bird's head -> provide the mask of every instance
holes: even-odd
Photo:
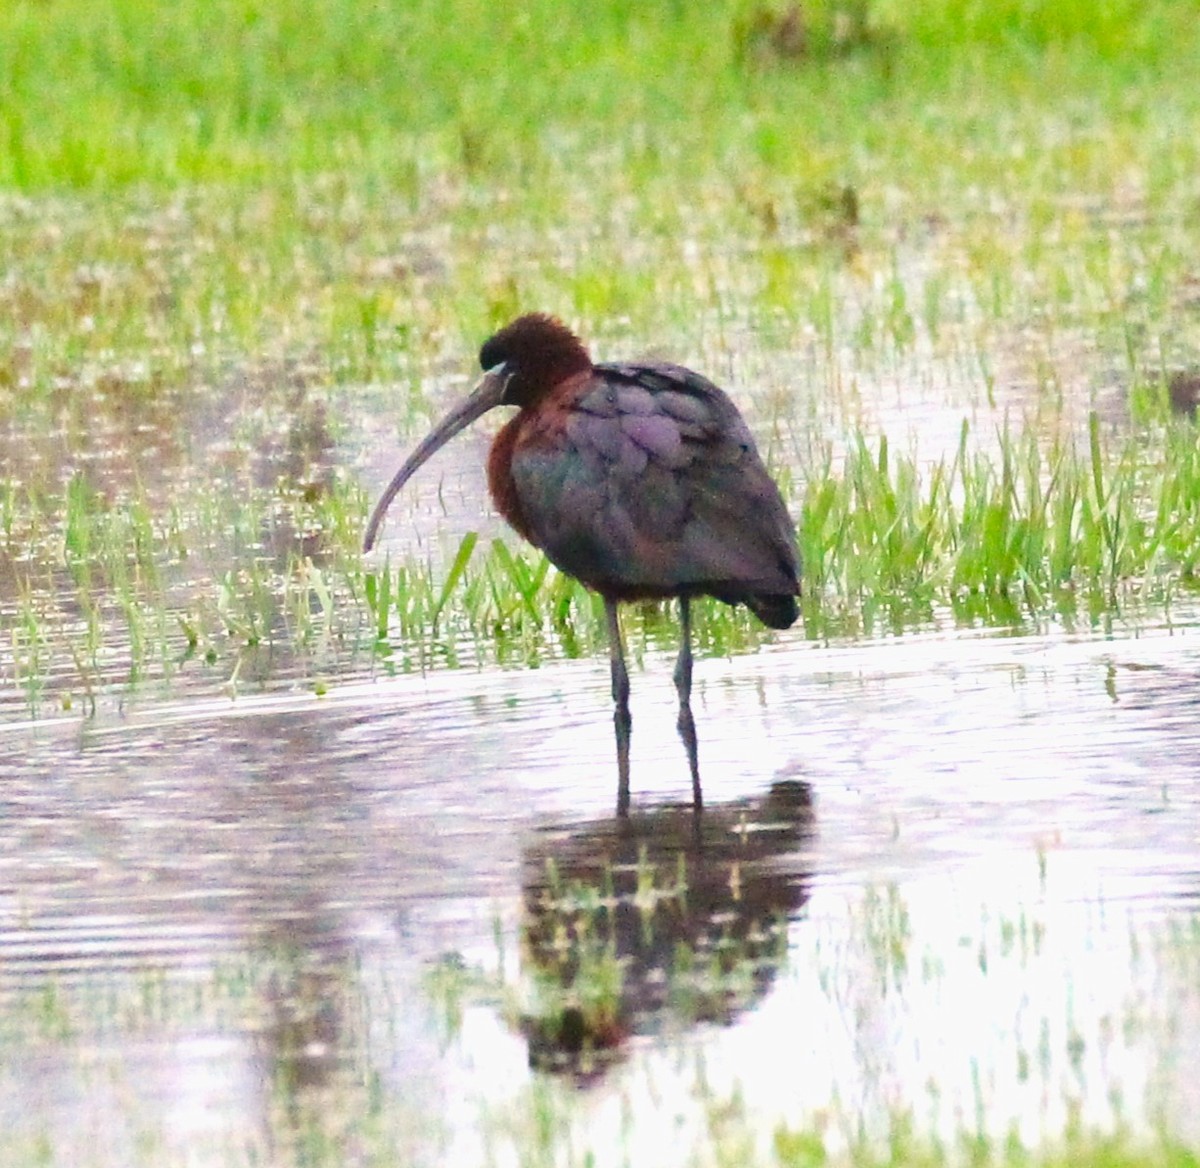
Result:
[[[559,320],[549,315],[536,313],[521,316],[491,336],[481,347],[479,359],[486,376],[496,375],[506,378],[501,404],[523,407],[531,406],[562,381],[592,368],[591,359],[579,339]]]
[[[394,497],[421,465],[449,440],[484,413],[500,404],[530,408],[564,380],[593,368],[590,357],[578,338],[558,320],[546,314],[526,314],[511,322],[488,339],[480,349],[480,361],[485,373],[467,398],[451,409],[409,456],[383,493],[369,520],[364,537],[364,551],[373,547],[384,514]]]

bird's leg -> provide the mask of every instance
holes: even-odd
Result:
[[[606,597],[605,602],[610,650],[612,693],[615,705],[614,718],[617,745],[618,765],[618,790],[617,813],[621,818],[628,815],[630,801],[629,774],[629,749],[631,726],[631,716],[629,706],[630,687],[624,656],[621,632],[616,601]]]
[[[687,595],[679,597],[681,632],[681,648],[674,672],[674,679],[679,698],[678,730],[687,752],[692,781],[694,811],[702,811],[702,796],[698,765],[697,739],[694,720],[690,705],[692,673],[690,599]]]

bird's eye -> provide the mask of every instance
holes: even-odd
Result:
[[[513,381],[516,371],[515,367],[506,362],[499,362],[487,370],[486,377],[503,379],[504,385],[501,396],[501,404],[512,404],[511,394]]]

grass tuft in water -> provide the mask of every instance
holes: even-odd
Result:
[[[467,533],[446,561],[364,563],[356,548],[366,499],[357,486],[336,482],[312,495],[202,488],[162,518],[144,488],[110,498],[75,474],[59,497],[11,490],[8,507],[14,529],[37,535],[6,545],[18,602],[4,619],[8,682],[37,710],[50,691],[68,708],[75,693],[89,710],[111,688],[204,676],[239,687],[278,674],[322,679],[351,667],[405,671],[493,662],[517,664],[602,652],[606,643],[603,604],[533,549]],[[804,480],[798,507],[805,636],[820,638],[900,630],[945,620],[1013,624],[1049,619],[1096,620],[1129,608],[1163,607],[1194,587],[1200,546],[1200,453],[1191,422],[1168,420],[1136,435],[1108,434],[1093,411],[1082,449],[1069,439],[1044,440],[1031,428],[1001,430],[982,448],[964,420],[954,456],[926,462],[858,431],[838,463],[829,451]],[[713,656],[749,650],[773,636],[743,610],[705,601],[696,606],[697,649]],[[634,653],[675,647],[679,629],[670,605],[627,605],[623,620]]]

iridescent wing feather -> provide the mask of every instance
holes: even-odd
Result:
[[[794,597],[799,591],[794,527],[777,488],[764,467],[748,427],[725,392],[691,370],[671,364],[603,364],[551,410],[541,411],[515,446],[512,473],[521,512],[534,540],[558,567],[600,591],[622,596],[707,593],[732,602],[755,596]]]

